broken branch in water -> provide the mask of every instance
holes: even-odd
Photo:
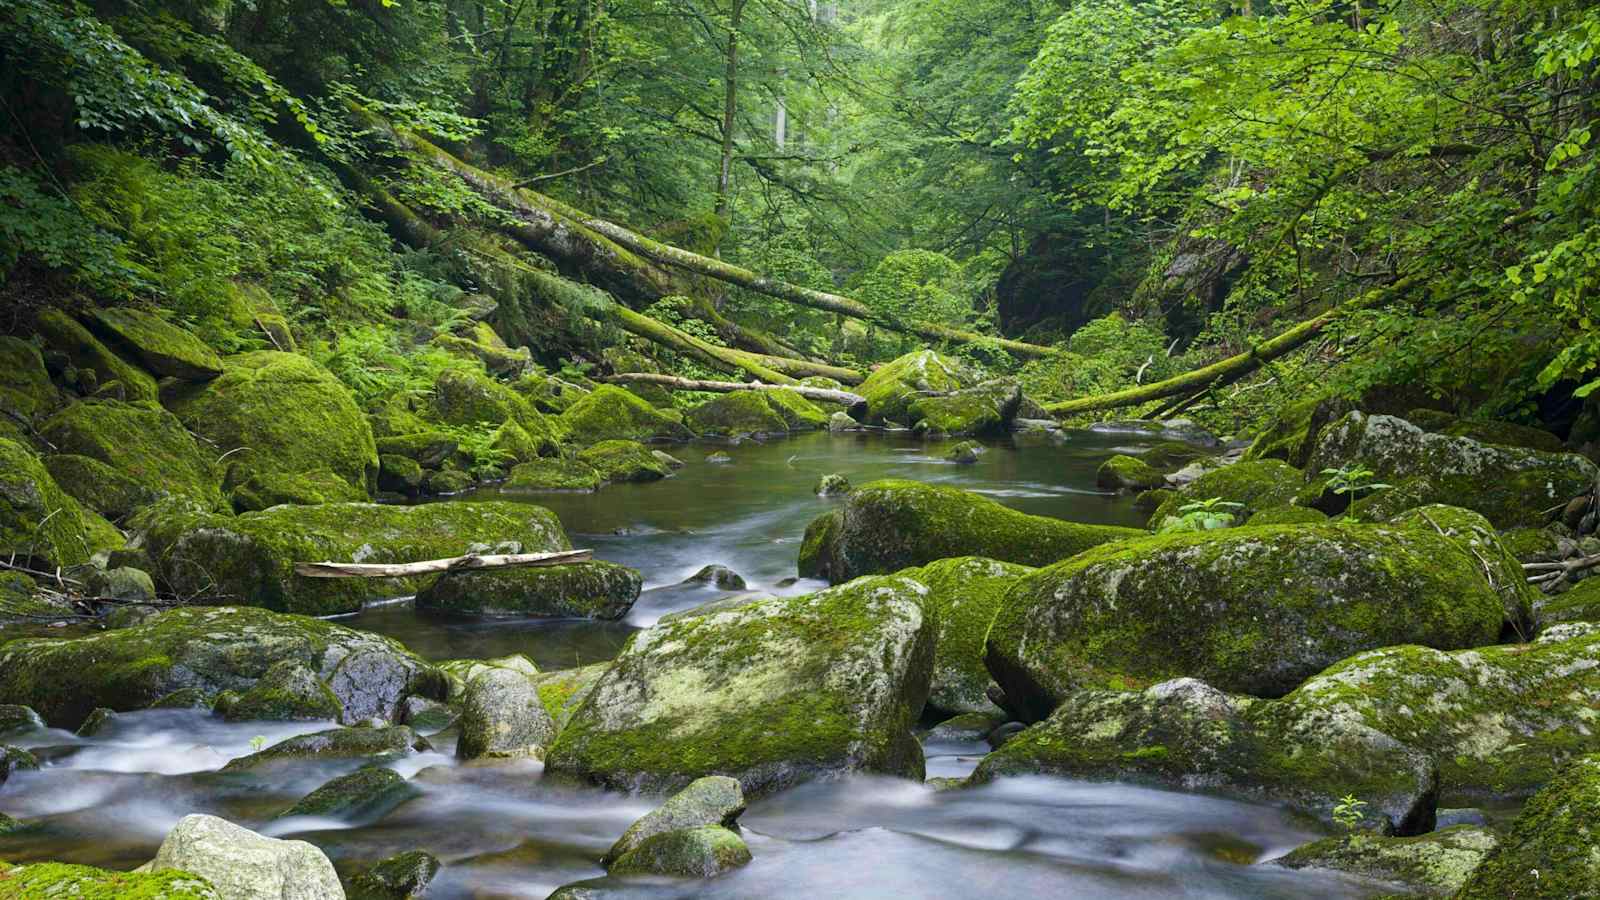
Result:
[[[404,577],[450,571],[558,565],[586,561],[592,559],[592,551],[587,549],[565,551],[519,554],[469,555],[408,563],[383,563],[301,562],[295,564],[295,574],[315,578],[375,578]]]

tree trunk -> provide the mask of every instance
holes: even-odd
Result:
[[[737,108],[738,40],[744,10],[747,0],[732,0],[732,5],[725,56],[724,93],[724,103],[721,127],[721,151],[715,203],[715,214],[726,221],[731,207],[731,183]]]
[[[865,398],[851,392],[797,385],[771,384],[756,382],[729,382],[700,380],[653,373],[623,373],[602,377],[596,380],[611,383],[647,383],[678,390],[729,393],[743,391],[791,391],[807,399],[833,404],[842,404],[849,407],[852,415],[865,411],[867,402]]]
[[[295,574],[302,577],[317,578],[387,578],[456,571],[520,567],[556,566],[592,560],[592,551],[587,549],[565,551],[523,554],[473,555],[397,564],[375,564],[332,562],[297,562],[294,566]]]

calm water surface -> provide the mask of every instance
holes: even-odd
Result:
[[[941,791],[896,779],[860,777],[806,786],[754,803],[742,820],[755,862],[712,882],[602,881],[619,896],[647,898],[1104,898],[1357,898],[1380,892],[1370,884],[1252,864],[1315,837],[1275,809],[1165,791],[1041,778],[1012,779],[974,790]],[[436,750],[393,764],[420,793],[377,821],[275,820],[277,813],[354,762],[313,762],[240,775],[216,771],[259,737],[272,742],[328,723],[223,723],[195,711],[163,710],[126,714],[93,740],[54,730],[23,739],[46,763],[42,771],[17,775],[0,790],[0,810],[39,826],[0,840],[0,859],[60,859],[126,869],[147,861],[175,821],[191,812],[210,812],[270,834],[308,840],[323,848],[345,875],[395,852],[425,847],[446,863],[429,898],[542,898],[561,884],[603,876],[595,860],[652,801],[545,781],[538,763],[460,764],[453,757],[454,734],[432,735]],[[483,623],[419,616],[404,603],[377,606],[343,622],[396,637],[433,659],[527,653],[546,669],[608,659],[632,631],[666,613],[724,595],[715,589],[678,585],[705,564],[723,564],[743,574],[752,589],[784,594],[816,589],[817,583],[790,583],[803,526],[833,503],[810,494],[818,475],[840,471],[857,484],[888,476],[959,485],[1031,513],[1102,523],[1138,524],[1131,501],[1093,491],[1093,470],[1127,438],[1080,434],[1023,447],[995,446],[973,467],[943,462],[945,446],[896,437],[817,434],[774,443],[669,448],[688,465],[665,483],[610,487],[599,493],[527,497],[557,511],[577,545],[642,571],[649,589],[626,622]],[[961,777],[970,772],[985,746],[944,743],[927,747],[929,776]],[[704,461],[716,449],[731,455],[731,464]]]

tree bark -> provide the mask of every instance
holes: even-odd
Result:
[[[724,104],[721,126],[721,148],[718,179],[716,188],[715,215],[727,221],[731,205],[731,184],[737,105],[738,39],[744,10],[747,0],[732,0],[731,14],[725,53]]]
[[[295,575],[313,578],[378,578],[403,577],[452,571],[523,567],[555,566],[592,560],[592,551],[587,549],[566,551],[524,554],[470,555],[400,564],[374,564],[331,562],[297,562],[294,567]]]
[[[700,391],[720,393],[729,393],[743,391],[791,391],[809,400],[849,406],[852,415],[866,410],[867,399],[851,392],[798,385],[739,382],[706,381],[652,373],[623,373],[602,377],[597,380],[610,383],[644,383],[657,385],[676,390]]]

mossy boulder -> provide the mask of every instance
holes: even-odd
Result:
[[[350,820],[370,820],[378,818],[421,793],[394,770],[373,765],[336,777],[315,789],[278,815],[278,819],[296,816],[311,816]]]
[[[1306,468],[1323,428],[1355,409],[1355,403],[1340,398],[1314,397],[1282,406],[1268,425],[1254,440],[1243,456],[1244,461],[1263,459],[1280,459],[1297,468]]]
[[[622,789],[659,792],[678,790],[697,778],[716,773],[737,778],[746,794],[761,796],[812,778],[871,771],[922,780],[922,754],[911,732],[926,699],[935,649],[934,623],[922,607],[927,588],[908,578],[888,577],[859,580],[810,595],[769,599],[710,614],[664,622],[633,637],[558,736],[547,757],[547,772]]]
[[[0,336],[0,413],[9,413],[24,420],[48,413],[60,404],[60,394],[51,380],[38,347],[31,342],[16,337]]]
[[[555,723],[541,702],[537,688],[527,674],[512,669],[491,667],[473,677],[467,682],[461,703],[461,716],[457,724],[459,732],[456,754],[461,759],[530,757],[541,758],[556,735]]]
[[[502,487],[508,491],[578,491],[589,492],[597,490],[603,485],[604,479],[595,468],[579,460],[556,457],[539,459],[514,465]]]
[[[1157,529],[1170,517],[1179,516],[1181,506],[1215,498],[1241,506],[1229,510],[1235,517],[1235,523],[1243,523],[1258,511],[1289,504],[1304,489],[1304,476],[1299,470],[1280,460],[1266,459],[1237,463],[1208,471],[1176,490],[1174,495],[1164,500],[1149,520],[1150,529]]]
[[[47,727],[43,720],[35,710],[23,704],[6,703],[0,705],[0,738],[14,737],[40,731]]]
[[[643,578],[633,569],[604,561],[588,561],[555,566],[523,567],[491,570],[447,572],[416,594],[416,607],[420,610],[475,616],[588,618],[614,620],[625,616],[639,596]]]
[[[179,497],[208,510],[221,507],[221,476],[209,452],[203,451],[176,416],[159,407],[108,401],[82,401],[72,404],[43,423],[40,433],[62,453],[86,456],[108,465],[143,488],[143,502],[167,496]],[[112,515],[124,515],[132,510],[96,510]]]
[[[123,519],[139,508],[158,499],[157,491],[161,489],[137,480],[101,461],[90,457],[69,453],[46,456],[43,460],[46,468],[59,487],[84,507],[109,518]]]
[[[394,454],[379,454],[379,465],[378,486],[380,490],[412,496],[420,492],[426,473],[422,466],[414,460],[407,457]]]
[[[1148,466],[1164,472],[1174,470],[1194,461],[1206,458],[1210,455],[1207,451],[1196,446],[1178,441],[1163,441],[1136,453],[1137,458]]]
[[[54,619],[71,619],[79,613],[68,600],[41,593],[34,580],[26,574],[13,571],[0,571],[0,625],[17,624],[39,625],[48,623]],[[4,732],[3,717],[0,717],[0,732]]]
[[[274,472],[256,472],[234,487],[230,495],[233,508],[239,512],[258,511],[281,505],[313,506],[363,501],[367,499],[366,490],[354,485],[326,468],[297,474]]]
[[[853,488],[846,475],[838,473],[829,473],[820,476],[813,490],[814,494],[822,497],[841,496],[850,492]]]
[[[76,369],[93,372],[97,382],[102,385],[114,381],[120,382],[125,400],[156,403],[159,398],[159,389],[153,376],[108,347],[79,322],[60,310],[48,308],[38,312],[35,323],[38,331],[48,347],[65,355]]]
[[[1071,693],[1048,719],[1017,734],[983,759],[970,780],[981,785],[1004,775],[1043,774],[1096,781],[1130,782],[1174,789],[1195,790],[1232,798],[1283,805],[1331,824],[1333,810],[1343,796],[1355,795],[1368,805],[1362,827],[1386,833],[1417,834],[1432,829],[1438,785],[1434,764],[1429,756],[1353,719],[1286,716],[1274,702],[1227,694],[1195,679],[1185,678],[1156,684],[1141,692],[1088,690]]]
[[[90,597],[108,599],[128,604],[153,604],[157,598],[152,578],[143,570],[126,566],[116,566],[104,569],[96,569],[85,576],[83,580],[85,593]]]
[[[1405,412],[1403,418],[1426,431],[1457,437],[1463,437],[1483,443],[1558,453],[1565,449],[1560,438],[1548,431],[1534,427],[1496,420],[1469,419],[1430,409],[1415,409]]]
[[[375,442],[376,449],[380,456],[387,455],[397,456],[415,461],[423,468],[436,469],[454,456],[460,443],[451,433],[435,430],[419,430],[377,438]]]
[[[308,842],[266,837],[222,819],[207,815],[193,814],[184,817],[170,830],[147,869],[157,873],[170,870],[189,871],[208,879],[226,900],[338,900],[344,894],[333,865],[322,851]]]
[[[1361,722],[1436,757],[1447,796],[1459,799],[1525,797],[1577,756],[1600,751],[1600,733],[1594,726],[1595,710],[1600,708],[1600,631],[1578,631],[1575,636],[1553,634],[1533,642],[1450,652],[1419,646],[1390,647],[1360,654],[1327,668],[1280,701],[1302,715]]]
[[[520,395],[504,384],[482,375],[460,370],[446,370],[436,378],[432,398],[431,414],[434,420],[444,424],[459,426],[499,426],[506,422],[515,422],[528,436],[540,455],[555,455],[565,434],[560,421],[540,413]]]
[[[253,753],[229,761],[221,771],[240,772],[292,764],[301,760],[361,760],[368,765],[379,765],[433,749],[431,745],[407,726],[399,725],[375,726],[361,725],[331,729],[293,736]]]
[[[1505,624],[1526,634],[1534,605],[1541,594],[1528,583],[1520,562],[1503,543],[1495,530],[1484,516],[1471,510],[1438,504],[1433,504],[1409,509],[1390,520],[1391,525],[1441,533],[1478,562],[1483,577],[1501,599]]]
[[[1446,503],[1471,509],[1484,515],[1496,528],[1543,525],[1549,508],[1562,505],[1593,487],[1598,473],[1595,464],[1576,454],[1551,453],[1482,443],[1470,439],[1426,432],[1405,420],[1389,416],[1352,413],[1324,429],[1308,471],[1359,466],[1372,470],[1376,480],[1396,485],[1408,479],[1422,479],[1427,489],[1415,498],[1419,503]]]
[[[190,381],[203,381],[223,374],[222,359],[198,337],[149,311],[127,307],[95,309],[87,321],[89,328],[112,345],[140,362],[145,369],[159,376],[167,376]]]
[[[503,455],[504,460],[514,463],[526,462],[541,458],[554,451],[550,443],[534,438],[524,427],[514,420],[507,420],[497,428],[491,441],[491,449]]]
[[[951,714],[993,711],[993,705],[986,695],[991,679],[984,662],[986,636],[1008,590],[1034,568],[972,556],[940,560],[923,567],[904,570],[896,574],[914,579],[928,588],[925,606],[937,624],[937,643],[928,704],[932,709]]]
[[[512,382],[511,387],[532,404],[537,411],[559,416],[590,391],[588,387],[573,383],[552,375],[534,372],[526,374]]]
[[[383,579],[341,579],[307,578],[293,573],[296,562],[331,561],[402,563],[451,557],[471,552],[539,552],[571,549],[566,536],[553,512],[532,504],[474,500],[406,506],[354,503],[277,507],[230,517],[162,509],[143,526],[143,537],[160,581],[178,595],[216,597],[282,611],[322,614],[354,612],[368,599],[414,593],[421,585],[419,578]]]
[[[441,862],[427,851],[413,850],[393,855],[381,861],[368,870],[359,873],[351,878],[347,896],[352,900],[411,900],[422,897],[441,868]]]
[[[1313,508],[1290,505],[1282,505],[1262,509],[1250,515],[1244,524],[1250,526],[1319,524],[1329,521],[1329,516],[1325,513]]]
[[[242,482],[255,473],[272,472],[294,475],[326,468],[366,493],[375,486],[378,458],[371,427],[350,393],[334,376],[304,356],[273,351],[257,351],[226,357],[222,376],[169,398],[169,406],[187,427],[207,440],[224,462],[226,488]]]
[[[718,825],[705,825],[661,833],[647,839],[612,863],[611,872],[617,875],[655,875],[685,878],[708,878],[749,863],[752,857],[747,845],[737,833]]]
[[[955,444],[945,455],[945,459],[956,464],[965,465],[975,464],[986,449],[976,441],[966,440]]]
[[[77,565],[87,561],[91,552],[91,540],[78,504],[59,487],[37,456],[21,443],[0,438],[0,558],[36,561],[48,569]]]
[[[635,441],[621,440],[608,440],[596,443],[580,451],[577,455],[577,461],[592,467],[605,480],[611,482],[639,482],[659,480],[672,474],[670,467],[654,456],[650,449]]]
[[[827,427],[829,413],[812,401],[792,391],[784,390],[762,392],[771,407],[784,419],[789,431],[793,432],[818,430]]]
[[[1592,576],[1581,581],[1564,593],[1546,597],[1541,595],[1534,602],[1534,623],[1540,631],[1559,623],[1578,622],[1600,623],[1600,578]]]
[[[910,426],[920,417],[914,417],[913,406],[928,393],[948,393],[974,386],[977,380],[967,368],[957,361],[930,350],[922,350],[905,355],[877,368],[854,390],[868,402],[867,421],[876,425],[889,421]]]
[[[232,900],[218,893],[205,878],[183,870],[168,870],[157,872],[125,872],[57,862],[46,862],[15,866],[0,861],[0,900],[41,900],[45,898],[73,898],[77,900]]]
[[[21,771],[33,771],[39,769],[39,763],[34,754],[21,748],[0,744],[0,785],[4,784],[14,773]]]
[[[560,417],[574,443],[584,445],[612,439],[634,440],[642,442],[681,441],[690,439],[693,435],[684,423],[658,410],[636,395],[622,388],[611,385],[601,385],[572,404]]]
[[[1600,896],[1600,755],[1588,755],[1564,768],[1526,804],[1510,829],[1456,895],[1457,900],[1502,900],[1507,897],[1546,900]]]
[[[1291,869],[1320,869],[1344,872],[1368,879],[1402,885],[1421,896],[1450,897],[1461,888],[1473,871],[1500,842],[1494,832],[1472,825],[1459,825],[1411,837],[1395,837],[1362,833],[1324,839],[1304,845],[1273,861],[1273,865]]]
[[[180,689],[196,688],[211,696],[226,690],[248,692],[275,664],[291,659],[309,668],[337,697],[346,722],[393,716],[403,698],[413,694],[443,699],[445,687],[442,675],[391,639],[318,620],[251,608],[193,607],[170,610],[135,626],[73,639],[18,639],[0,646],[0,696],[32,707],[53,726],[73,729],[97,706],[123,711],[142,709]]]
[[[735,829],[737,820],[746,808],[745,799],[738,780],[725,776],[707,776],[695,780],[656,809],[634,822],[612,846],[601,860],[608,866],[654,836],[676,830],[712,825]]]
[[[1096,485],[1104,490],[1138,492],[1159,488],[1165,485],[1165,477],[1161,472],[1138,457],[1126,455],[1116,455],[1105,461],[1098,469],[1096,475]]]
[[[563,728],[609,668],[609,662],[601,662],[578,668],[539,673],[531,676],[537,688],[540,700],[558,728]]]
[[[1419,528],[1331,525],[1271,526],[1154,536],[1101,546],[1020,580],[1007,597],[987,637],[987,665],[1017,713],[1032,721],[1044,717],[1068,694],[1079,688],[1137,689],[1175,677],[1196,676],[1226,691],[1279,697],[1330,664],[1358,652],[1393,644],[1416,643],[1448,649],[1486,645],[1498,637],[1503,617],[1501,599],[1487,583],[1477,560],[1442,535]]]
[[[226,710],[224,717],[230,721],[268,720],[273,721],[296,720],[339,720],[342,715],[342,704],[330,688],[304,663],[297,659],[285,659],[275,663]]]
[[[1022,400],[1021,386],[1013,379],[996,379],[938,396],[920,397],[911,403],[908,412],[913,421],[913,428],[919,432],[934,435],[966,436],[1003,434],[1008,431]]]
[[[1140,536],[1142,532],[1129,528],[1075,523],[1017,512],[981,495],[954,488],[903,480],[882,480],[853,489],[842,507],[817,518],[807,528],[800,553],[799,572],[803,577],[823,577],[837,584],[863,575],[886,573],[951,557],[973,555],[1027,565],[1047,565],[1105,542]]]
[[[474,359],[482,363],[487,371],[493,375],[505,377],[521,375],[532,366],[531,351],[525,347],[511,348],[487,322],[478,321],[463,329],[460,334],[445,333],[434,337],[433,343],[449,352],[468,359]]]
[[[786,434],[789,429],[788,423],[768,399],[763,391],[740,391],[717,396],[689,410],[686,416],[687,425],[698,434],[705,436],[730,437]]]

